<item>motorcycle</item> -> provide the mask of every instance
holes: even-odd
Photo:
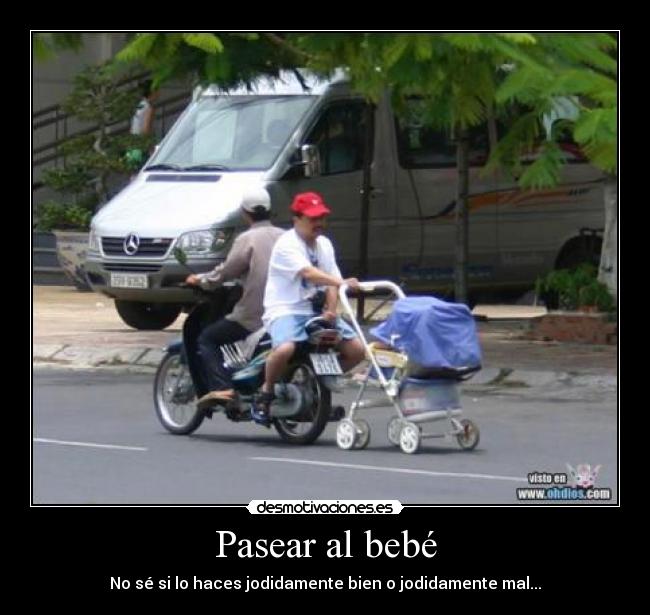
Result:
[[[231,372],[232,386],[235,392],[234,399],[221,402],[217,406],[204,409],[197,408],[197,400],[209,392],[203,377],[197,347],[198,336],[204,327],[230,312],[241,295],[241,288],[224,286],[210,293],[193,286],[200,299],[183,324],[182,339],[169,344],[157,370],[154,382],[154,405],[158,419],[170,433],[183,435],[190,434],[215,413],[222,413],[231,421],[252,421],[251,408],[254,395],[260,390],[264,381],[265,361],[271,350],[271,339],[262,331],[254,333],[243,341],[221,346],[224,364]],[[329,421],[340,420],[345,415],[342,406],[332,408],[331,397],[332,389],[337,389],[336,378],[342,374],[335,347],[341,339],[339,332],[324,319],[316,316],[305,325],[309,340],[299,344],[282,378],[275,386],[275,399],[270,407],[270,415],[273,426],[285,442],[302,445],[313,443],[321,434]]]

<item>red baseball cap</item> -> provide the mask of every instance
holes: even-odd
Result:
[[[305,193],[301,193],[295,196],[290,208],[294,213],[306,216],[312,218],[320,217],[331,213],[331,211],[325,204],[322,198],[318,193],[312,192],[307,192]]]

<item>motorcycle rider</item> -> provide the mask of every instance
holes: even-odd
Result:
[[[230,375],[224,366],[220,346],[241,340],[262,327],[263,295],[266,283],[270,256],[273,246],[284,230],[274,226],[270,221],[271,200],[267,191],[261,187],[255,187],[247,190],[243,195],[241,203],[241,214],[250,228],[236,238],[226,260],[210,272],[189,275],[185,282],[190,285],[199,285],[206,290],[211,290],[228,281],[244,277],[242,295],[231,313],[203,329],[198,339],[198,348],[205,381],[210,391],[198,401],[198,408],[203,409],[233,397]]]
[[[258,423],[270,426],[269,406],[274,398],[274,385],[286,368],[298,342],[306,340],[305,322],[314,317],[315,307],[311,300],[320,288],[325,287],[325,302],[322,308],[322,315],[339,329],[343,338],[338,347],[341,357],[341,368],[347,372],[364,358],[364,349],[352,328],[336,316],[338,297],[337,288],[346,282],[351,288],[358,288],[359,283],[356,278],[343,279],[337,265],[332,244],[322,233],[327,217],[331,212],[318,193],[309,192],[296,195],[290,208],[293,213],[293,229],[285,232],[276,243],[271,254],[266,288],[264,296],[264,309],[263,322],[272,339],[273,350],[266,361],[264,385],[254,400],[251,416]]]

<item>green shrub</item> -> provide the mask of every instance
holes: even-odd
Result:
[[[84,230],[89,228],[91,219],[93,215],[93,209],[76,204],[64,203],[49,201],[42,204],[39,208],[39,229],[43,231],[62,230]]]
[[[565,269],[552,271],[542,278],[538,278],[536,285],[536,291],[539,296],[547,300],[547,304],[555,298],[559,309],[573,311],[577,310],[584,306],[595,306],[600,312],[611,312],[616,306],[613,298],[606,286],[597,280],[597,269],[593,264],[585,263],[572,270]]]

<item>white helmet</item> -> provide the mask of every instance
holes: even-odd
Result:
[[[266,211],[270,211],[271,205],[270,195],[266,189],[262,187],[253,187],[245,190],[242,197],[241,208],[250,213],[254,213],[257,207],[261,207]]]

